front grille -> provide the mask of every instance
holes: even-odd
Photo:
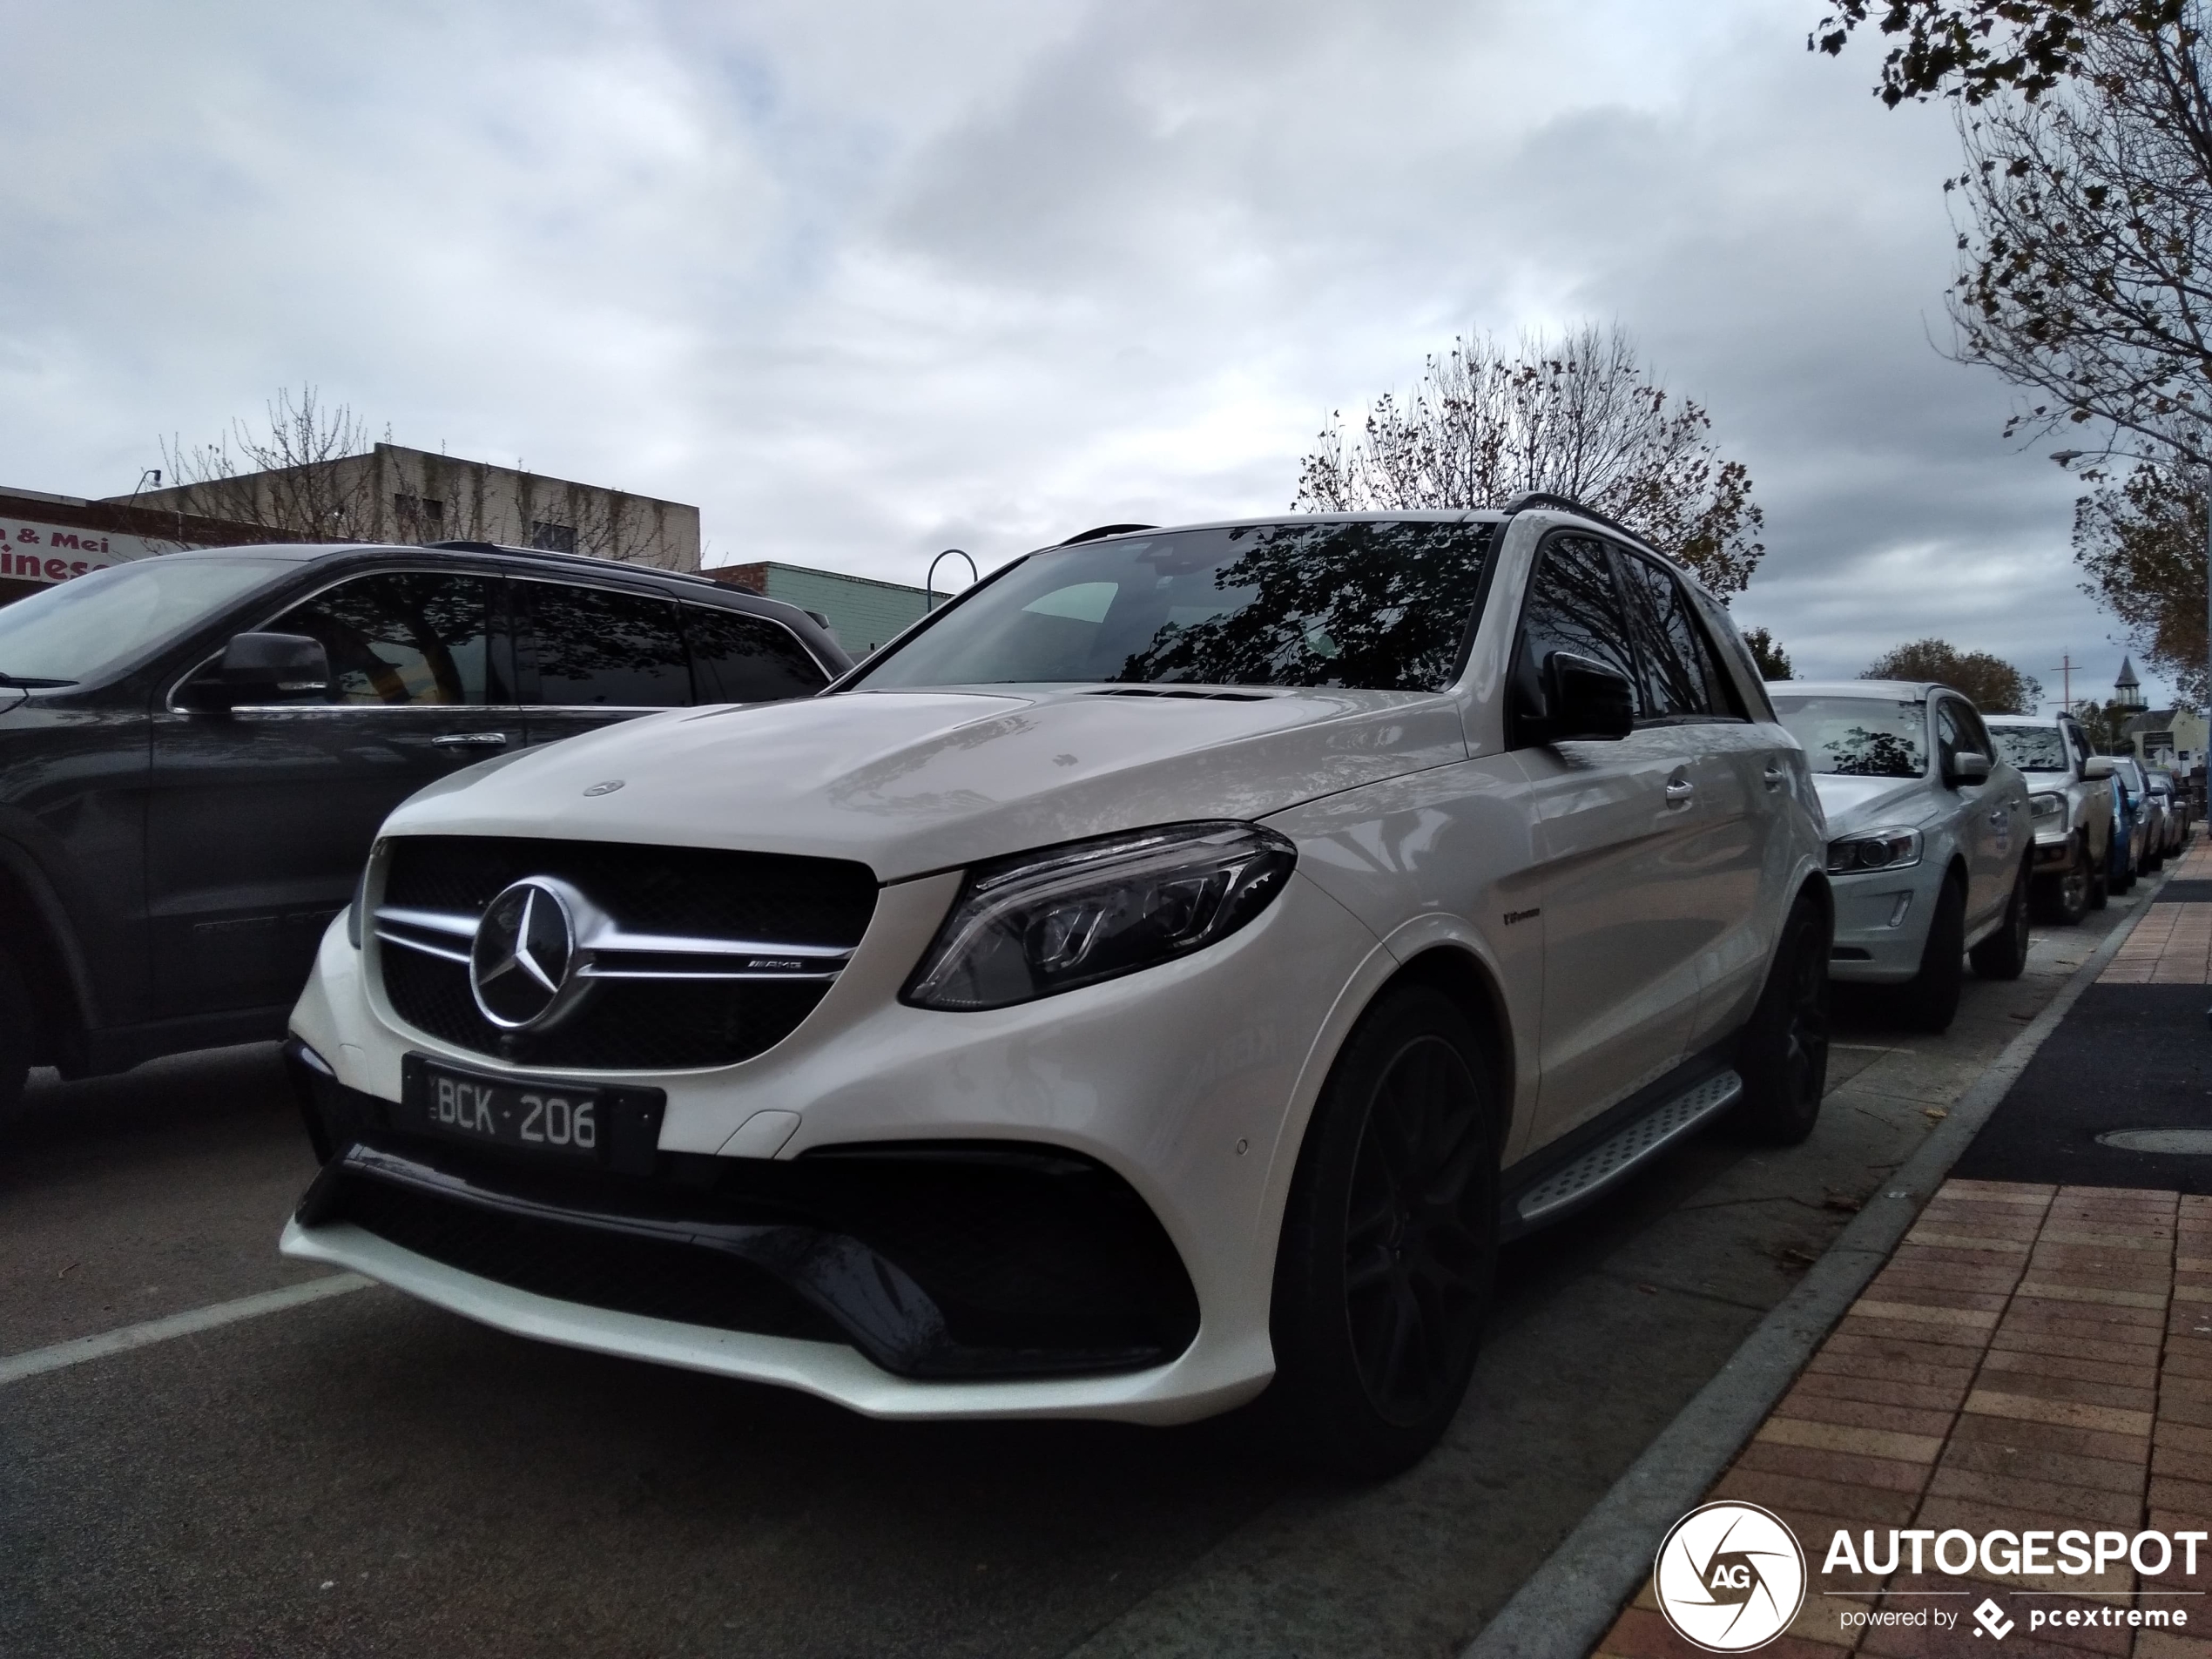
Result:
[[[873,914],[878,888],[867,867],[851,861],[745,853],[512,838],[401,837],[390,843],[381,905],[477,916],[504,887],[528,875],[551,876],[570,883],[627,931],[847,948],[857,946]],[[544,1031],[510,1034],[489,1023],[476,1007],[465,963],[387,943],[379,949],[384,993],[398,1018],[434,1038],[512,1062],[590,1070],[655,1070],[732,1064],[764,1052],[792,1031],[827,992],[826,980],[601,981],[571,1016]]]

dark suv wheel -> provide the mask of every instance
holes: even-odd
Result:
[[[2060,926],[2079,925],[2089,909],[2090,888],[2087,851],[2078,835],[2069,843],[2069,860],[2063,871],[2040,878],[2040,896],[2047,918]]]
[[[13,957],[0,947],[0,1123],[5,1123],[19,1105],[31,1057],[33,1039],[32,1008],[27,985]]]
[[[1376,1479],[1405,1469],[1425,1454],[1447,1428],[1467,1391],[1491,1298],[1495,1262],[1501,1113],[1489,1047],[1451,1000],[1431,987],[1410,986],[1388,993],[1366,1015],[1333,1067],[1306,1134],[1285,1217],[1270,1317],[1278,1372],[1260,1406],[1295,1454],[1356,1475]]]

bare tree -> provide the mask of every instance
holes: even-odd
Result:
[[[1317,511],[1491,507],[1529,489],[1568,495],[1625,523],[1697,572],[1712,591],[1723,596],[1743,589],[1762,556],[1763,512],[1751,499],[1751,481],[1743,462],[1723,459],[1710,436],[1711,421],[1701,405],[1669,394],[1642,365],[1625,332],[1591,325],[1574,331],[1554,347],[1541,335],[1524,336],[1510,354],[1487,337],[1456,340],[1448,354],[1428,358],[1420,383],[1403,404],[1386,392],[1368,409],[1355,439],[1334,414],[1302,463],[1295,505]]]
[[[348,467],[332,464],[368,454],[373,443],[367,423],[347,405],[325,406],[311,384],[294,401],[288,388],[280,388],[266,407],[266,428],[260,432],[236,420],[230,434],[212,442],[188,448],[172,439],[162,442],[162,454],[175,484],[173,499],[185,510],[316,540],[366,540],[377,534],[379,507],[372,470],[365,465]]]

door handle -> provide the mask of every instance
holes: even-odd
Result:
[[[1695,785],[1688,779],[1677,779],[1669,780],[1663,790],[1664,799],[1669,806],[1687,805],[1694,796]]]
[[[432,746],[453,748],[483,746],[505,746],[509,741],[508,734],[499,732],[445,733],[432,739]]]
[[[1764,787],[1770,792],[1779,789],[1786,779],[1787,772],[1777,765],[1769,764],[1763,772],[1762,776]]]

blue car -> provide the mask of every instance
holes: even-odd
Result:
[[[2115,768],[2111,781],[2114,802],[2114,826],[2110,846],[2107,886],[2112,893],[2128,891],[2143,867],[2148,823],[2146,809],[2146,782],[2140,768],[2131,757],[2115,757]]]

